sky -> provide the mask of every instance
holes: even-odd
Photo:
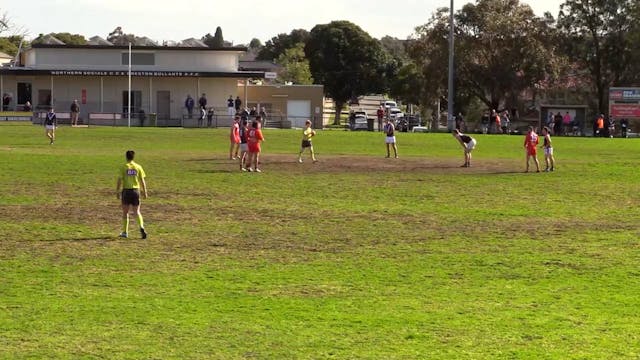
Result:
[[[325,24],[335,20],[349,20],[377,39],[387,35],[403,39],[413,34],[415,27],[426,23],[436,9],[449,6],[451,0],[400,0],[384,2],[361,0],[250,0],[231,1],[191,0],[174,1],[162,0],[138,0],[120,1],[98,0],[7,0],[0,3],[0,13],[7,14],[13,24],[21,27],[28,32],[28,38],[36,38],[40,33],[65,32],[84,35],[87,39],[96,35],[106,38],[117,26],[121,26],[124,32],[140,36],[146,36],[158,42],[169,40],[178,41],[193,37],[200,38],[208,33],[214,34],[217,26],[221,26],[224,39],[236,45],[247,44],[254,38],[260,39],[263,43],[280,33],[287,33],[299,28],[310,30],[317,24]],[[556,18],[562,0],[519,0],[530,5],[538,16],[549,10]],[[454,6],[457,10],[472,0],[455,0]]]

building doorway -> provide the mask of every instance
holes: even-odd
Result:
[[[131,109],[132,117],[138,113],[142,110],[142,91],[131,91]],[[123,91],[123,98],[122,105],[123,103],[122,112],[123,114],[127,114],[129,105],[129,95],[128,91]]]
[[[170,119],[171,115],[170,114],[170,91],[161,90],[163,91],[157,91],[156,99],[157,115],[158,119],[162,119],[165,120]]]

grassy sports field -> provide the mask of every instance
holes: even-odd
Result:
[[[3,122],[0,126],[0,359],[66,358],[107,359],[638,359],[640,355],[640,220],[638,173],[640,139],[554,138],[557,166],[554,173],[524,174],[522,136],[478,135],[472,168],[462,169],[462,150],[450,134],[398,134],[400,159],[386,159],[381,133],[320,131],[314,142],[320,162],[296,163],[300,132],[291,130],[265,130],[262,174],[243,173],[228,158],[228,129],[59,128],[57,142],[50,147],[41,127]],[[115,173],[127,149],[136,149],[136,160],[146,169],[150,196],[141,206],[149,239],[120,239],[120,207],[115,195]]]

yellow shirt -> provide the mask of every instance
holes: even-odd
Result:
[[[310,126],[309,128],[306,128],[303,132],[303,140],[310,141],[313,136],[313,130]]]
[[[121,180],[123,185],[123,189],[139,189],[142,179],[146,177],[146,175],[142,167],[138,164],[131,160],[121,167],[118,173],[118,176]]]

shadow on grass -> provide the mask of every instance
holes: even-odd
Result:
[[[103,236],[83,237],[73,237],[52,239],[40,240],[40,242],[81,242],[102,241],[114,241],[123,240],[127,241],[131,239],[127,238],[120,238],[116,235],[109,236],[101,235]]]

